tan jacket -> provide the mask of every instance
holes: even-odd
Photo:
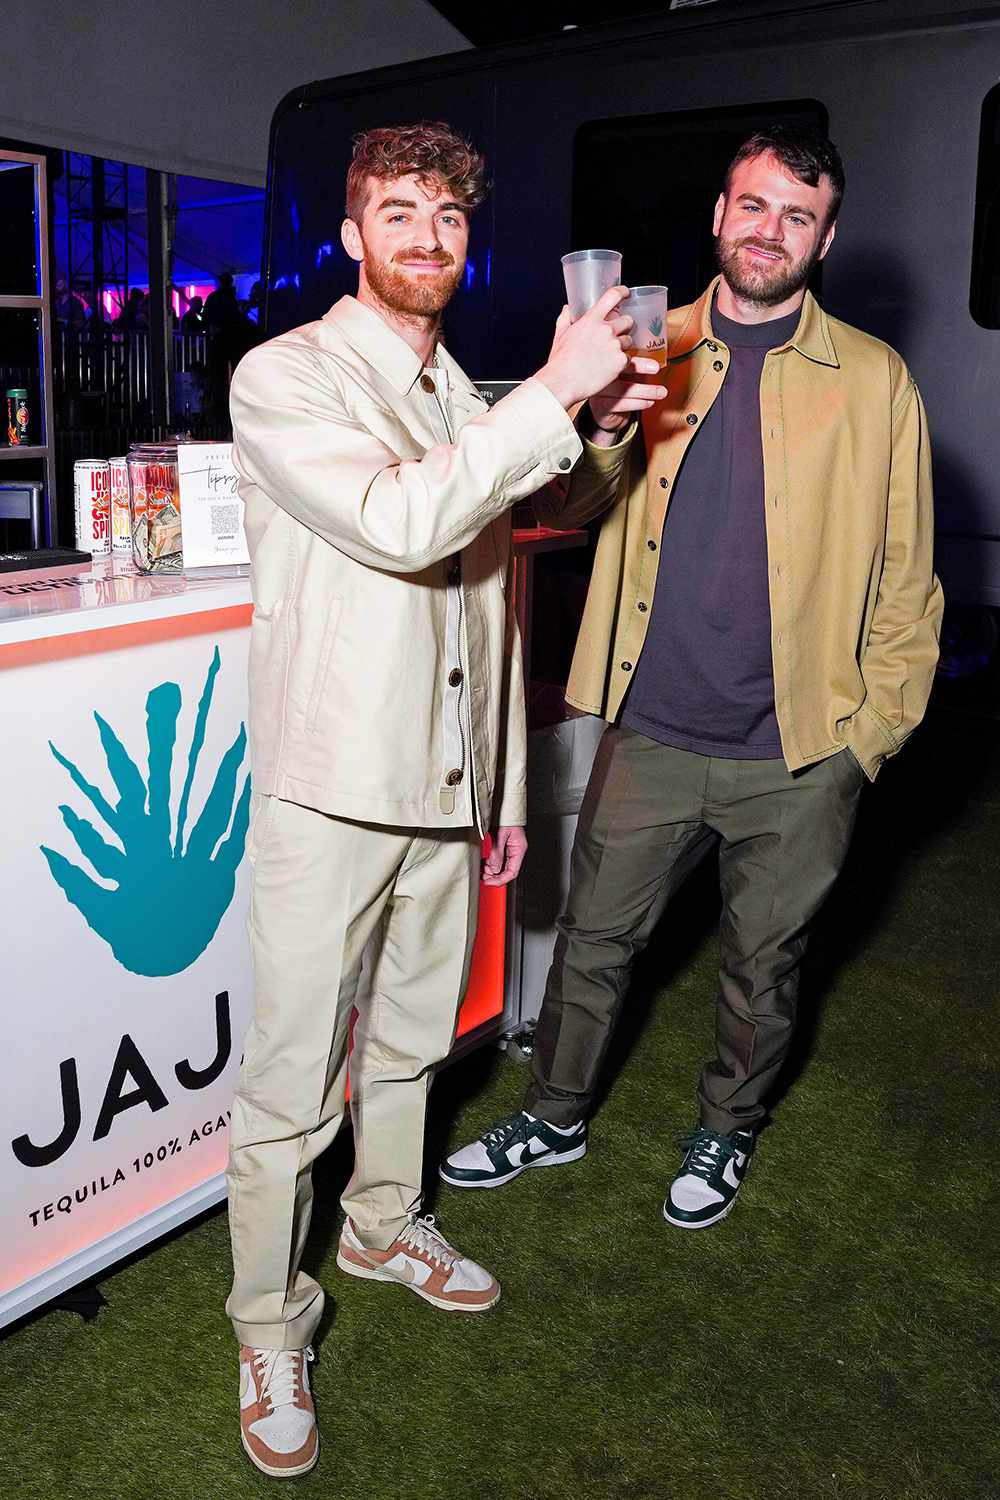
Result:
[[[448,373],[456,442],[444,445],[433,430],[419,357],[372,310],[345,296],[324,317],[252,350],[238,366],[231,393],[235,448],[252,568],[253,616],[250,653],[250,738],[256,790],[352,819],[403,826],[519,825],[525,821],[525,728],[519,640],[505,597],[510,551],[509,507],[576,462],[582,446],[564,410],[542,383],[530,380],[490,410],[443,347],[437,357]],[[448,786],[442,746],[445,684],[459,669],[471,736],[461,785]],[[461,661],[446,659],[447,569],[461,550]]]
[[[765,358],[760,388],[775,702],[784,758],[792,771],[849,746],[872,780],[883,760],[896,752],[923,716],[936,664],[943,597],[933,570],[933,514],[930,457],[925,415],[918,391],[900,356],[882,342],[826,315],[807,292],[795,336]],[[567,699],[582,709],[615,720],[642,649],[657,577],[664,519],[680,463],[724,382],[730,351],[711,331],[710,309],[718,278],[697,302],[669,314],[667,398],[610,450],[585,443],[585,458],[567,480],[558,479],[534,502],[542,520],[564,527],[577,526],[606,510],[568,688]]]

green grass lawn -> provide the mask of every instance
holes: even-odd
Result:
[[[320,1466],[289,1492],[338,1500],[418,1496],[434,1500],[823,1500],[995,1500],[1000,1494],[997,1144],[1000,836],[1000,724],[939,712],[865,798],[855,849],[812,946],[797,1052],[735,1213],[716,1229],[688,1235],[663,1223],[660,1203],[678,1159],[673,1137],[692,1123],[694,1080],[712,1042],[715,902],[711,871],[699,874],[666,921],[638,974],[585,1160],[560,1170],[529,1173],[499,1192],[430,1191],[446,1235],[501,1276],[504,1298],[492,1313],[467,1319],[438,1312],[401,1288],[359,1282],[336,1271],[337,1195],[349,1165],[344,1139],[322,1164],[310,1260],[332,1296],[313,1376],[323,1434]],[[220,1211],[133,1260],[101,1283],[109,1304],[90,1325],[63,1311],[35,1316],[0,1341],[1,1500],[238,1500],[281,1490],[250,1467],[238,1444],[235,1346],[222,1309],[229,1282],[228,1236]],[[489,1048],[446,1070],[435,1089],[428,1178],[439,1150],[467,1139],[519,1104],[525,1070]]]

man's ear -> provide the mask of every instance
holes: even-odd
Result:
[[[833,241],[836,231],[836,220],[829,227],[825,235],[822,247],[819,254],[819,260],[824,259]]]
[[[721,226],[725,209],[725,193],[720,193],[715,206],[713,221],[713,235],[718,236]]]
[[[345,249],[350,257],[360,264],[364,259],[364,248],[359,228],[355,221],[349,218],[345,218],[341,227],[341,239]]]

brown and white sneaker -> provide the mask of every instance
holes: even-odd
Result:
[[[344,1272],[361,1278],[400,1283],[437,1307],[450,1311],[479,1312],[494,1306],[501,1296],[499,1283],[487,1270],[455,1249],[435,1227],[434,1216],[428,1215],[409,1224],[386,1250],[373,1249],[362,1244],[349,1217],[345,1222],[338,1247],[337,1264]]]
[[[241,1438],[244,1449],[257,1468],[269,1476],[280,1478],[302,1475],[314,1468],[318,1458],[318,1431],[308,1375],[308,1364],[314,1357],[311,1347],[288,1351],[260,1349],[240,1345],[240,1406]]]

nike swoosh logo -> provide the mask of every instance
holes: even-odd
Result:
[[[545,1153],[550,1149],[543,1142],[537,1141],[529,1142],[522,1148],[520,1159],[520,1165],[525,1165],[529,1164],[531,1160]]]
[[[248,1392],[249,1388],[249,1373],[244,1371],[241,1377],[240,1390],[240,1400],[242,1401]]]
[[[415,1269],[409,1260],[404,1260],[402,1267],[399,1273],[400,1279],[409,1284],[414,1284],[416,1277]]]

